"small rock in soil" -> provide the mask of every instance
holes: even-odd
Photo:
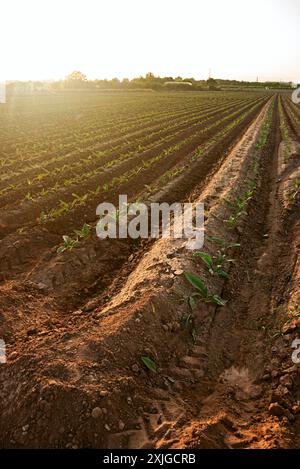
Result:
[[[262,378],[263,381],[266,381],[270,379],[271,377],[272,376],[268,373],[266,373]]]
[[[119,423],[119,430],[122,431],[124,430],[125,426],[124,422],[120,420]]]
[[[139,373],[139,366],[137,364],[133,364],[135,365],[132,365],[132,371],[135,373]]]
[[[279,417],[284,415],[285,414],[285,410],[279,403],[275,402],[276,403],[272,403],[269,405],[269,409],[268,409],[271,415],[277,416]]]
[[[293,410],[294,414],[298,414],[300,411],[300,407],[299,405],[294,405],[292,408],[292,412]]]
[[[283,370],[282,373],[285,374],[296,373],[298,370],[296,365],[294,365],[290,367]]]
[[[92,413],[91,414],[94,419],[98,418],[102,416],[102,412],[101,408],[97,407],[95,407],[92,411]]]
[[[291,375],[286,374],[280,378],[280,384],[286,387],[287,388],[292,388],[293,384],[293,381],[291,377],[289,376]]]

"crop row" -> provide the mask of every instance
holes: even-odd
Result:
[[[93,196],[97,196],[101,193],[107,193],[111,187],[116,187],[116,178],[120,181],[125,181],[130,179],[141,172],[148,170],[163,159],[169,158],[169,167],[178,163],[178,159],[184,157],[188,152],[193,150],[213,136],[228,123],[234,121],[237,116],[254,107],[260,105],[261,99],[258,104],[254,104],[243,106],[233,112],[226,114],[220,119],[211,123],[206,127],[202,125],[188,131],[185,137],[180,131],[176,136],[171,134],[172,139],[169,145],[165,137],[160,140],[160,148],[157,146],[149,151],[134,156],[125,154],[123,157],[117,157],[115,161],[109,161],[107,168],[99,168],[91,172],[85,173],[80,173],[65,185],[56,184],[53,188],[49,187],[42,193],[39,193],[35,199],[31,196],[26,198],[27,204],[22,203],[22,219],[26,218],[29,219],[36,213],[40,205],[35,203],[43,199],[42,205],[49,210],[47,215],[44,208],[43,213],[42,220],[57,218],[59,214],[66,212],[68,208],[83,204],[88,199]],[[53,206],[57,200],[61,200],[59,206]],[[79,189],[82,195],[77,194]],[[82,193],[84,189],[88,193]]]
[[[114,146],[106,150],[98,151],[86,151],[80,152],[81,159],[77,160],[72,159],[70,164],[57,165],[51,169],[45,165],[39,171],[37,175],[33,178],[21,179],[18,183],[14,178],[14,182],[3,188],[0,192],[2,197],[1,205],[5,204],[6,200],[10,200],[10,196],[3,197],[9,193],[18,191],[18,198],[26,196],[26,200],[33,198],[33,194],[44,195],[53,189],[56,191],[59,186],[67,186],[80,182],[81,178],[86,179],[85,173],[89,177],[113,166],[117,162],[148,151],[162,144],[173,140],[182,134],[182,138],[193,129],[198,127],[201,131],[205,128],[203,126],[213,120],[217,115],[221,117],[228,113],[233,109],[238,108],[236,104],[208,112],[204,112],[204,118],[201,119],[202,114],[193,115],[188,118],[177,121],[176,119],[163,128],[159,127],[156,132],[144,132],[142,138],[140,134],[135,138],[127,140],[122,144]],[[58,181],[57,176],[59,176],[62,182]]]
[[[30,160],[42,153],[53,151],[57,151],[57,146],[63,141],[65,145],[71,145],[85,139],[106,129],[112,133],[120,132],[123,127],[126,132],[138,124],[149,123],[154,119],[182,112],[190,111],[194,108],[199,108],[211,105],[220,101],[215,98],[208,100],[201,100],[197,99],[193,102],[184,99],[176,101],[168,106],[164,100],[153,103],[147,102],[152,111],[148,111],[144,104],[138,106],[139,100],[132,106],[121,107],[119,101],[117,107],[107,115],[108,105],[104,110],[96,108],[92,116],[89,106],[88,111],[83,110],[78,114],[75,110],[72,114],[65,112],[54,116],[55,120],[51,120],[47,113],[36,122],[29,111],[27,119],[23,119],[23,114],[18,119],[14,118],[11,126],[9,125],[10,119],[10,113],[7,117],[0,130],[2,145],[2,157],[0,154],[0,166],[11,165],[14,160],[14,154],[25,161],[29,152]],[[12,143],[5,143],[4,128]],[[9,154],[7,145],[12,147]],[[226,98],[223,102],[230,102]],[[128,114],[133,116],[128,118]]]
[[[206,127],[194,132],[192,128],[190,134],[183,138],[179,134],[175,143],[165,142],[160,151],[150,149],[145,159],[145,154],[132,155],[128,159],[115,164],[115,167],[108,168],[101,174],[93,176],[76,184],[74,189],[70,186],[60,199],[60,193],[53,193],[51,197],[45,197],[45,203],[40,200],[26,202],[26,206],[13,206],[2,212],[0,229],[4,239],[0,242],[1,260],[9,266],[13,255],[14,262],[19,263],[21,271],[28,270],[38,258],[43,262],[43,254],[48,257],[53,247],[58,245],[62,234],[72,234],[74,229],[83,236],[90,231],[87,225],[96,221],[95,208],[102,200],[117,202],[119,193],[127,193],[129,200],[147,200],[152,185],[156,185],[156,190],[162,189],[167,182],[173,179],[175,190],[172,197],[177,199],[178,192],[183,199],[197,183],[197,185],[216,167],[228,149],[241,135],[266,102],[268,97],[261,98],[252,93],[250,98],[222,117],[217,118]],[[169,179],[164,181],[163,185],[156,183],[163,174]],[[188,179],[182,187],[180,176],[187,174]],[[188,180],[192,169],[194,177]],[[18,245],[14,244],[18,235]],[[41,227],[36,223],[38,217]]]
[[[126,171],[110,179],[105,175],[105,182],[102,187],[98,185],[91,189],[82,191],[83,186],[80,186],[80,194],[72,194],[71,198],[61,200],[59,205],[53,208],[48,212],[41,213],[38,221],[44,223],[49,220],[54,220],[63,216],[78,206],[84,206],[88,203],[93,205],[102,198],[108,199],[117,193],[130,185],[134,188],[134,194],[138,195],[138,187],[143,193],[145,190],[145,184],[148,193],[150,181],[157,180],[157,175],[166,173],[173,166],[181,160],[183,160],[182,171],[186,165],[187,161],[193,162],[205,155],[205,152],[212,148],[234,129],[238,124],[244,120],[257,109],[261,107],[262,103],[260,102],[249,108],[241,110],[236,112],[228,118],[223,119],[219,124],[219,131],[214,132],[213,137],[211,135],[209,140],[205,139],[203,144],[198,145],[194,135],[193,135],[184,140],[180,140],[177,144],[165,149],[160,153],[147,161],[142,161],[130,168]],[[133,180],[143,181],[142,184],[133,184]],[[171,176],[178,176],[178,167]]]
[[[125,144],[148,134],[157,129],[161,132],[169,127],[167,126],[187,123],[194,118],[196,119],[206,115],[219,109],[219,107],[213,107],[211,108],[205,108],[201,112],[197,109],[188,113],[185,112],[183,115],[176,116],[172,120],[169,115],[167,118],[160,119],[154,126],[148,127],[142,127],[140,131],[137,125],[135,132],[131,134],[126,134],[124,137],[120,136],[116,139],[109,137],[106,140],[100,137],[96,138],[101,142],[101,145],[97,144],[94,139],[92,146],[84,148],[84,141],[81,147],[72,153],[69,153],[68,148],[60,158],[57,154],[51,157],[51,154],[44,157],[42,161],[42,168],[40,163],[36,162],[33,166],[32,162],[28,167],[23,162],[22,166],[16,175],[14,168],[10,173],[6,172],[2,177],[2,181],[8,183],[11,178],[16,185],[17,174],[21,176],[32,177],[32,172],[44,170],[49,171],[59,163],[69,162],[67,160],[72,159],[72,166],[75,161],[89,157],[89,159],[98,154],[99,151],[103,152],[107,149],[113,148],[117,146],[121,148]]]

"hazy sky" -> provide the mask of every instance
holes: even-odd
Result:
[[[90,78],[134,77],[150,71],[163,76],[207,78],[210,68],[214,78],[256,79],[258,75],[260,80],[276,79],[300,81],[299,45],[300,41],[300,0],[290,0],[120,0],[1,0],[0,44],[1,48],[0,79],[53,79],[62,78],[73,70],[80,70]]]

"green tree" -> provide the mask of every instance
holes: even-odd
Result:
[[[68,81],[80,81],[82,82],[87,81],[87,77],[82,72],[78,71],[75,71],[70,74],[66,76],[65,80]]]

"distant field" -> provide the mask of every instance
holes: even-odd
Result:
[[[70,93],[47,96],[35,96],[11,97],[7,105],[0,108],[0,135],[1,143],[0,166],[0,208],[6,215],[22,207],[20,214],[5,229],[5,234],[18,228],[26,229],[39,224],[46,224],[48,228],[60,221],[67,232],[94,218],[96,205],[102,200],[109,200],[126,188],[130,196],[135,197],[155,192],[182,172],[186,163],[206,157],[206,152],[224,141],[229,145],[253,118],[268,99],[269,95],[254,93],[136,93]]]

